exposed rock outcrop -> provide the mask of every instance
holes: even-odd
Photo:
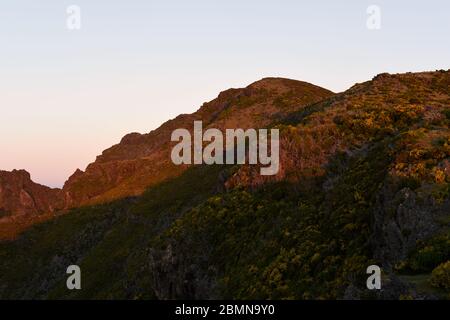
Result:
[[[24,170],[13,170],[12,172],[0,171],[0,218],[5,219],[12,216],[36,215],[53,212],[64,207],[61,189],[53,189],[37,184],[32,181],[29,173]]]
[[[95,162],[88,165],[85,171],[78,169],[67,180],[62,190],[52,189],[35,184],[31,180],[29,174],[24,171],[5,172],[0,175],[0,218],[11,215],[28,217],[52,213],[58,210],[108,202],[114,200],[142,194],[148,187],[181,174],[188,166],[176,166],[171,162],[170,153],[172,144],[170,140],[172,131],[181,127],[192,131],[194,120],[202,120],[204,128],[211,127],[222,129],[227,128],[258,128],[269,124],[293,111],[300,109],[334,94],[330,91],[305,82],[280,78],[265,78],[241,89],[231,89],[221,92],[216,99],[204,104],[194,114],[183,114],[169,121],[147,134],[131,133],[123,137],[120,143],[111,147],[98,156]]]
[[[173,165],[170,159],[171,142],[170,137],[173,130],[180,128],[185,128],[191,131],[195,120],[202,120],[204,128],[211,127],[220,129],[231,128],[258,128],[268,125],[294,111],[300,110],[305,106],[319,101],[334,94],[330,91],[305,82],[279,78],[265,78],[250,85],[243,89],[230,89],[220,93],[218,97],[212,101],[204,104],[199,110],[192,114],[183,114],[165,123],[157,129],[147,134],[132,133],[125,136],[120,143],[106,150],[83,172],[77,171],[65,184],[63,190],[65,195],[67,207],[76,207],[80,205],[101,203],[128,196],[135,196],[140,194],[148,187],[166,179],[179,175],[187,168]]]

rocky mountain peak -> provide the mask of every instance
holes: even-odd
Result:
[[[6,171],[0,171],[0,210],[4,219],[6,216],[29,215],[37,215],[45,213],[49,213],[63,208],[62,194],[61,190],[49,188],[33,182],[29,173],[24,170],[14,170],[10,172]]]

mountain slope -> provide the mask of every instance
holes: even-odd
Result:
[[[194,299],[203,298],[290,299],[449,298],[448,265],[450,258],[450,130],[450,70],[424,73],[394,75],[382,74],[345,92],[298,109],[294,108],[264,124],[279,127],[281,140],[281,170],[277,176],[261,178],[253,166],[192,166],[177,176],[151,186],[143,195],[101,205],[81,208],[34,227],[14,241],[0,243],[0,298],[125,299]],[[83,290],[67,291],[65,267],[77,263],[83,270]],[[366,267],[372,264],[378,264],[383,270],[382,291],[374,292],[366,289]]]
[[[170,154],[171,146],[170,137],[173,130],[180,128],[192,129],[194,120],[202,120],[204,127],[225,128],[256,128],[264,126],[295,110],[333,95],[330,91],[305,82],[280,78],[265,78],[241,89],[230,89],[219,94],[217,98],[205,104],[195,113],[182,115],[165,123],[157,129],[147,134],[132,133],[125,136],[120,143],[104,151],[95,162],[90,164],[84,172],[78,169],[66,182],[62,191],[41,188],[35,204],[25,191],[16,190],[5,195],[0,202],[0,215],[15,215],[15,220],[0,220],[0,239],[11,238],[36,221],[51,218],[58,210],[108,202],[130,196],[140,195],[150,186],[181,174],[188,166],[175,166],[171,161]],[[9,181],[0,178],[0,188],[9,189]],[[30,180],[26,185],[32,185]],[[9,176],[16,176],[12,172]]]
[[[221,93],[216,99],[203,105],[197,112],[187,115],[181,115],[174,119],[167,122],[157,129],[148,134],[142,135],[135,133],[125,136],[120,143],[104,151],[102,155],[98,157],[96,161],[88,166],[85,172],[78,171],[68,180],[63,189],[68,207],[76,207],[81,205],[106,202],[126,196],[133,196],[141,194],[147,187],[170,177],[174,177],[180,174],[187,167],[173,165],[170,159],[170,153],[171,147],[170,136],[173,130],[180,128],[186,128],[192,132],[194,120],[202,120],[204,129],[211,127],[220,129],[231,128],[260,128],[272,123],[293,111],[298,110],[307,105],[321,100],[332,95],[330,91],[304,82],[279,78],[267,78],[256,82],[243,89],[231,89]]]

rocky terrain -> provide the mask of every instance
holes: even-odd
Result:
[[[11,172],[0,171],[0,212],[2,212],[1,217],[6,217],[13,214],[19,216],[24,215],[41,214],[55,211],[63,208],[62,194],[61,190],[48,188],[48,187],[37,184],[32,181],[29,173],[24,170],[15,170]]]
[[[195,114],[181,115],[174,119],[167,122],[157,129],[147,134],[132,133],[124,137],[120,143],[103,152],[94,163],[90,164],[84,172],[78,170],[67,182],[63,189],[68,207],[76,207],[80,205],[101,203],[129,196],[139,195],[148,187],[166,179],[178,175],[187,168],[174,166],[170,159],[171,144],[170,137],[173,130],[180,128],[185,128],[191,131],[195,120],[202,120],[204,129],[211,127],[220,129],[231,128],[260,128],[272,123],[291,112],[332,95],[331,91],[304,82],[278,78],[267,78],[254,83],[243,89],[232,89],[222,92],[215,100],[204,104]]]
[[[338,95],[304,82],[275,78],[263,79],[243,89],[227,90],[191,115],[182,115],[146,135],[129,134],[117,145],[105,151],[84,172],[78,170],[68,181],[61,192],[63,206],[68,212],[25,231],[15,240],[0,242],[0,298],[127,299],[194,299],[205,298],[262,299],[449,299],[450,293],[450,71],[398,74],[381,74]],[[280,129],[280,172],[274,176],[261,176],[257,166],[173,166],[170,162],[170,134],[174,128],[191,128],[194,120],[203,120],[204,127],[228,128],[273,127]],[[83,291],[68,291],[65,286],[65,268],[70,264],[79,264],[83,271]],[[382,291],[371,291],[366,288],[366,267],[374,263],[383,269]]]
[[[49,188],[45,186],[37,184],[32,181],[29,173],[24,170],[13,170],[12,172],[0,171],[0,239],[10,238],[15,236],[20,231],[34,224],[52,217],[55,212],[62,210],[65,206],[63,194],[62,190]]]
[[[4,195],[0,207],[7,215],[36,215],[57,210],[91,204],[103,203],[129,196],[140,195],[148,187],[166,179],[180,174],[187,167],[178,167],[173,165],[170,159],[171,144],[170,139],[172,131],[178,128],[185,128],[192,130],[194,120],[202,120],[205,128],[256,128],[265,126],[281,118],[292,111],[330,96],[332,92],[305,82],[279,78],[266,78],[241,89],[230,89],[221,93],[215,100],[205,104],[195,113],[182,115],[165,123],[157,129],[147,134],[132,133],[127,135],[116,145],[106,150],[82,172],[79,168],[69,177],[61,191],[55,190],[51,192],[41,191],[38,196],[37,203],[31,203],[25,189],[22,193],[18,190]],[[24,171],[9,173],[11,177],[27,176]],[[0,188],[8,189],[8,180],[1,179]]]

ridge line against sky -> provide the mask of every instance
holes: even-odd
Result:
[[[343,91],[355,83],[369,80],[378,73],[387,72],[393,73],[449,69],[450,2],[442,0],[418,1],[370,1],[352,0],[341,3],[332,0],[304,1],[244,1],[230,0],[222,3],[209,1],[113,1],[99,0],[51,1],[16,0],[0,4],[0,71],[0,103],[3,121],[0,127],[0,170],[24,169],[30,172],[34,181],[53,187],[60,187],[76,168],[84,169],[103,150],[119,142],[122,136],[131,132],[146,133],[181,113],[193,113],[203,102],[213,100],[220,91],[233,87],[243,87],[264,77],[284,77],[308,82],[336,92]],[[81,10],[81,30],[67,30],[67,10],[68,5],[77,5]],[[381,29],[372,31],[367,28],[367,8],[374,3],[381,9]]]

